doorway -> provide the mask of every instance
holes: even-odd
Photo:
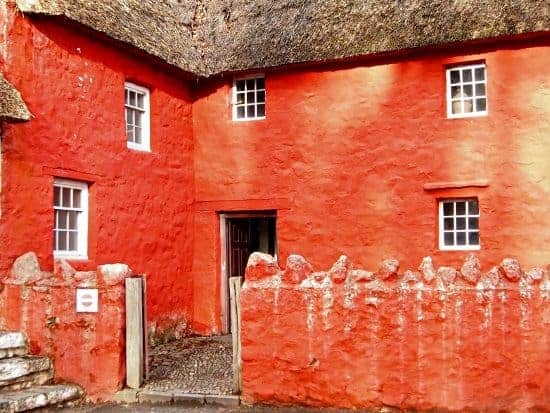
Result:
[[[231,333],[231,317],[229,293],[229,277],[244,277],[245,270],[249,256],[254,252],[264,252],[276,257],[277,251],[276,222],[276,213],[272,211],[264,211],[260,212],[220,213],[221,259],[222,264],[221,273],[222,325],[225,333]]]

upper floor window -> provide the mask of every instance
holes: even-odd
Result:
[[[477,199],[448,199],[439,201],[439,245],[441,250],[476,250],[480,248],[479,225],[479,207]]]
[[[54,228],[53,232],[54,242],[54,257],[87,259],[88,212],[88,185],[83,182],[74,181],[63,179],[55,179],[54,184]]]
[[[454,118],[482,116],[487,114],[487,95],[486,88],[487,84],[486,75],[486,68],[485,64],[475,64],[477,65],[460,66],[447,69],[446,73],[447,79],[447,112],[448,118]]]
[[[263,76],[255,76],[234,80],[233,91],[233,120],[246,120],[265,119],[265,104],[266,100],[265,79]]]
[[[146,151],[150,151],[150,133],[149,120],[150,116],[149,101],[149,89],[127,82],[125,84],[125,115],[127,143],[128,148]]]

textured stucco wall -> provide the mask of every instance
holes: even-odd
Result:
[[[53,272],[42,271],[34,253],[26,253],[17,259],[7,277],[0,281],[0,330],[23,331],[29,338],[31,353],[48,356],[52,358],[56,380],[77,383],[85,389],[87,397],[94,401],[111,399],[115,392],[123,387],[125,378],[125,278],[132,276],[131,270],[125,264],[103,265],[92,271],[76,271],[65,261],[57,261]],[[76,313],[76,292],[77,288],[98,288],[99,313]]]
[[[2,18],[12,19],[5,26],[9,40],[3,52],[7,59],[2,62],[5,75],[21,92],[34,116],[28,123],[3,126],[2,215],[0,237],[0,272],[5,273],[15,258],[26,251],[35,251],[43,267],[52,270],[53,186],[54,177],[88,181],[90,200],[88,262],[71,262],[78,270],[93,269],[104,262],[127,262],[136,273],[145,273],[148,281],[148,313],[151,329],[169,327],[184,330],[192,318],[192,279],[191,275],[193,220],[192,210],[193,184],[191,94],[183,77],[131,54],[129,49],[96,38],[93,34],[55,19],[31,19],[9,10]],[[124,80],[150,87],[152,153],[129,150],[126,146],[124,111]]]
[[[399,271],[394,262],[386,262],[373,272],[357,269],[346,257],[342,257],[327,271],[313,272],[312,266],[300,256],[290,256],[283,272],[269,256],[255,253],[249,261],[246,280],[241,292],[242,338],[242,398],[249,403],[295,404],[357,408],[374,408],[391,407],[414,410],[443,411],[545,411],[550,408],[550,379],[548,374],[550,331],[550,275],[547,268],[536,268],[523,271],[516,260],[506,259],[498,266],[488,268],[474,256],[470,256],[458,272],[450,267],[433,268],[429,259],[424,259],[419,271]]]
[[[481,260],[489,266],[502,256],[514,256],[527,265],[549,262],[550,227],[548,223],[550,188],[550,106],[549,39],[536,40],[503,39],[491,46],[472,46],[436,52],[424,52],[415,58],[369,59],[344,66],[336,64],[310,69],[281,70],[266,73],[267,100],[265,121],[231,122],[231,77],[209,83],[202,88],[193,107],[195,155],[196,200],[202,219],[210,214],[209,220],[196,227],[194,263],[201,265],[194,277],[211,290],[196,297],[195,306],[203,308],[195,321],[206,323],[217,316],[219,265],[211,258],[213,249],[219,248],[211,234],[216,223],[216,211],[233,210],[276,209],[279,256],[284,261],[291,252],[311,257],[315,266],[328,266],[341,254],[352,255],[358,264],[369,267],[390,256],[398,257],[406,267],[414,266],[428,252],[437,263],[458,264],[466,253],[438,251],[437,199],[445,197],[479,197],[481,212]],[[446,119],[445,67],[452,64],[486,61],[489,116],[469,119]],[[425,190],[423,186],[432,182],[486,180],[489,186],[455,189]]]

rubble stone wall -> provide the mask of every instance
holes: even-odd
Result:
[[[55,373],[55,380],[77,383],[85,389],[89,398],[94,401],[110,399],[114,393],[123,386],[125,375],[125,290],[124,279],[133,274],[127,265],[121,264],[100,265],[96,271],[75,271],[65,260],[56,261],[53,273],[41,270],[36,255],[31,252],[20,257],[15,261],[8,278],[0,282],[0,330],[12,330],[25,332],[29,338],[31,353],[52,357]],[[99,311],[95,313],[76,313],[76,288],[97,288],[99,297]]]
[[[374,408],[388,406],[405,409],[517,411],[550,409],[550,282],[548,266],[524,271],[516,259],[503,259],[500,265],[483,270],[476,255],[469,255],[461,268],[443,267],[435,268],[430,257],[425,257],[417,271],[400,271],[398,260],[385,260],[377,271],[370,272],[357,268],[343,255],[329,271],[316,272],[302,256],[290,255],[283,271],[269,255],[255,253],[250,258],[241,295],[243,399],[249,403],[299,404],[303,405]]]

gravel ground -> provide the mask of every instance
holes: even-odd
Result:
[[[161,391],[176,390],[188,393],[223,394],[232,394],[232,352],[231,335],[228,336],[204,337],[196,337],[186,338],[155,346],[149,350],[150,360],[150,377],[143,389]]]
[[[45,409],[37,410],[36,413],[133,413],[176,413],[180,412],[201,413],[300,413],[356,413],[363,412],[360,410],[324,409],[280,407],[263,407],[255,406],[251,407],[243,406],[236,407],[204,406],[180,405],[160,405],[138,404],[125,405],[107,404],[105,405],[87,406],[78,408],[52,409]]]

